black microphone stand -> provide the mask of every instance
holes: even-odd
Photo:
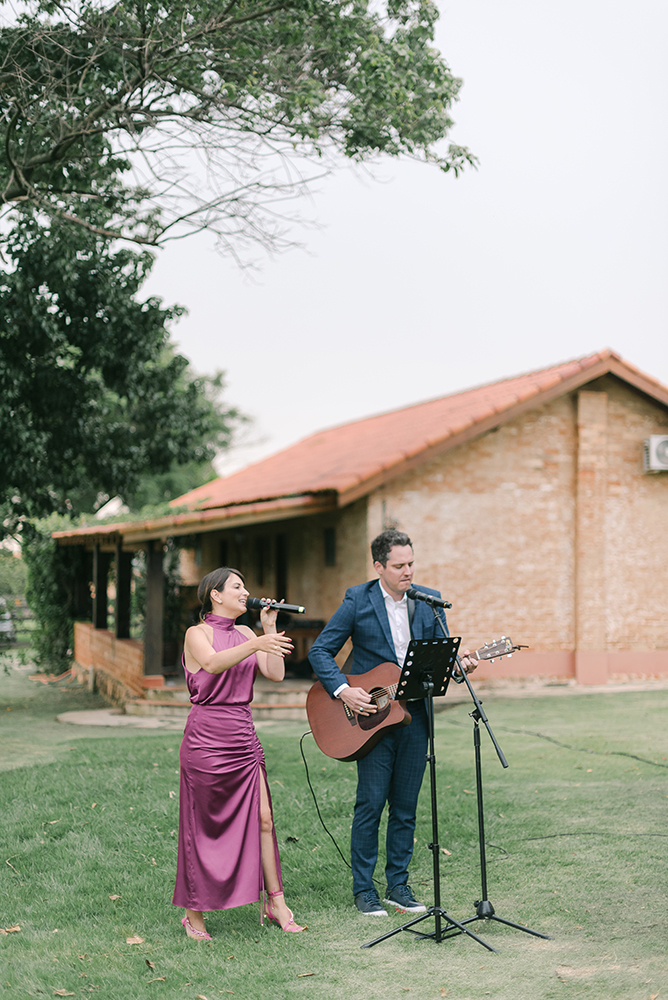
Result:
[[[430,775],[432,825],[432,841],[428,846],[433,856],[434,905],[427,908],[427,912],[360,947],[369,948],[401,932],[413,933],[420,939],[431,939],[439,943],[449,937],[463,932],[490,951],[497,951],[464,925],[470,921],[458,922],[441,907],[440,892],[440,849],[438,839],[438,808],[436,788],[436,762],[434,742],[434,716],[433,699],[435,691],[440,696],[445,695],[457,656],[460,638],[451,638],[446,635],[445,639],[412,640],[408,648],[396,695],[397,699],[425,698],[428,718],[428,760]],[[436,920],[434,933],[422,934],[415,930],[414,926],[432,917]]]
[[[500,762],[505,769],[509,766],[504,754],[497,741],[489,724],[487,717],[463,667],[458,655],[457,662],[460,674],[467,686],[475,707],[473,712],[469,713],[474,723],[473,737],[474,741],[479,848],[481,875],[481,899],[474,902],[477,914],[460,922],[462,926],[481,920],[493,920],[540,938],[552,940],[550,936],[498,916],[488,898],[485,844],[483,796],[482,787],[481,747],[479,723],[483,722],[493,744]],[[447,638],[447,632],[438,610],[432,607],[435,618],[443,633]],[[458,929],[448,928],[450,937],[462,932]]]

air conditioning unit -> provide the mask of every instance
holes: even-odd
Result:
[[[653,472],[668,471],[668,435],[652,435],[644,441],[644,473]]]

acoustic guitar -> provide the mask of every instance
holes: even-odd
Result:
[[[367,716],[357,714],[338,698],[331,698],[319,681],[313,684],[308,693],[306,705],[308,719],[315,741],[322,752],[332,758],[342,761],[353,761],[365,757],[388,731],[411,722],[411,717],[404,702],[395,700],[401,670],[396,663],[386,662],[363,674],[345,676],[349,685],[363,687],[372,697],[377,712]],[[520,647],[513,644],[511,639],[503,637],[476,650],[474,655],[480,660],[493,660],[511,654]]]

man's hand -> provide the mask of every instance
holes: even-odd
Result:
[[[372,698],[370,694],[361,687],[356,687],[350,686],[342,689],[337,697],[346,704],[350,709],[358,714],[365,716],[376,712],[376,706],[372,702]]]
[[[459,657],[461,666],[467,674],[469,674],[474,671],[477,667],[479,660],[475,652],[472,652],[467,649],[462,652]]]

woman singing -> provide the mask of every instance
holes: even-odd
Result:
[[[187,908],[182,922],[188,936],[197,940],[212,940],[204,926],[203,911],[226,909],[257,901],[265,889],[268,895],[263,914],[289,932],[302,931],[285,902],[263,752],[253,724],[250,707],[256,671],[277,682],[284,678],[284,656],[292,650],[292,640],[275,630],[276,612],[264,608],[260,614],[264,634],[258,637],[249,627],[234,625],[237,618],[245,612],[248,595],[241,572],[224,566],[205,576],[197,589],[204,619],[186,632],[184,652],[185,671],[192,704],[181,747],[180,810],[177,873],[173,904]]]

